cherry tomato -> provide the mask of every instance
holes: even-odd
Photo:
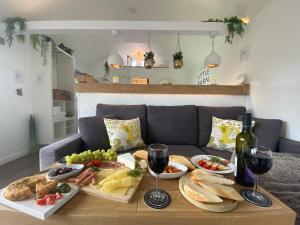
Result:
[[[204,166],[206,163],[207,162],[203,160],[199,160],[199,162],[198,162],[200,166]]]
[[[54,205],[55,204],[55,200],[53,198],[49,197],[47,197],[46,200],[47,205]]]
[[[55,197],[56,200],[63,198],[63,195],[58,192],[56,192]]]
[[[100,160],[94,160],[93,163],[94,166],[99,166],[101,162]]]
[[[211,165],[209,164],[205,164],[203,167],[207,169],[210,169],[211,167]]]
[[[216,171],[218,169],[218,165],[212,165],[210,168],[210,170],[212,170]]]
[[[37,199],[36,201],[37,205],[44,206],[42,205],[46,205],[46,199],[42,198],[41,199]]]

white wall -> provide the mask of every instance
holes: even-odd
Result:
[[[221,75],[217,77],[217,83],[230,84],[235,83],[240,75],[247,74],[248,80],[251,84],[251,93],[248,102],[248,107],[252,109],[256,117],[271,118],[279,118],[286,122],[283,133],[286,137],[300,141],[300,119],[299,115],[300,109],[299,99],[300,94],[300,90],[299,86],[300,82],[300,33],[299,26],[300,16],[299,12],[300,6],[300,1],[296,0],[276,0],[253,18],[244,39],[235,43],[235,46],[226,45],[216,49],[223,59],[223,64],[215,72]],[[240,64],[240,49],[246,46],[249,46],[250,51],[249,60]]]
[[[11,49],[6,46],[0,45],[0,147],[0,165],[11,160],[24,155],[28,152],[29,146],[28,141],[29,127],[28,122],[30,111],[30,58],[29,43],[23,44],[14,43]],[[22,75],[23,82],[21,85],[15,81],[14,75],[15,71],[19,71]],[[16,93],[16,89],[21,87],[23,88],[23,96],[18,96]]]

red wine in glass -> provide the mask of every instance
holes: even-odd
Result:
[[[246,189],[242,189],[241,191],[241,195],[248,201],[254,204],[259,206],[266,207],[270,206],[272,203],[271,199],[264,194],[260,192],[257,191],[258,183],[258,176],[267,172],[271,169],[273,163],[272,156],[272,152],[270,148],[262,146],[259,146],[251,148],[250,147],[245,150],[244,154],[244,158],[246,162],[248,169],[250,169],[255,175],[255,180],[254,189],[252,190]]]
[[[169,157],[168,148],[166,145],[162,144],[151,144],[148,148],[148,163],[149,169],[153,171],[156,175],[156,188],[148,191],[145,195],[144,198],[146,204],[150,207],[158,209],[164,208],[168,206],[170,202],[170,198],[169,194],[165,191],[160,189],[158,189],[158,180],[159,174],[161,174],[165,170],[168,165],[169,161]]]

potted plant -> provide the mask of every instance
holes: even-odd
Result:
[[[182,68],[183,64],[183,56],[182,51],[178,51],[174,54],[173,55],[173,66],[175,69],[179,69]]]
[[[151,51],[147,52],[144,54],[144,67],[147,69],[151,69],[155,63],[154,57],[154,53]]]

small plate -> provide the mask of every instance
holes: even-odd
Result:
[[[217,157],[223,160],[225,160],[226,159],[217,156],[207,155],[196,155],[191,158],[191,162],[198,168],[207,172],[218,174],[229,174],[233,172],[234,172],[235,168],[233,164],[231,163],[228,164],[229,169],[221,171],[216,171],[207,169],[203,167],[198,164],[199,160],[203,159],[207,160],[211,157]]]
[[[164,173],[166,172],[159,174],[159,179],[175,179],[180,177],[186,173],[188,169],[186,166],[172,161],[170,161],[168,165],[174,166],[175,167],[183,171],[175,173]],[[157,174],[155,173],[149,168],[149,171],[152,176],[157,177]]]
[[[80,164],[74,164],[70,165],[66,165],[55,167],[56,168],[51,168],[48,173],[48,179],[53,180],[62,180],[68,178],[77,174],[81,172],[81,171],[84,167],[84,165]],[[65,174],[54,176],[55,170],[61,168],[65,168],[63,167],[71,168],[74,170],[70,172]]]

